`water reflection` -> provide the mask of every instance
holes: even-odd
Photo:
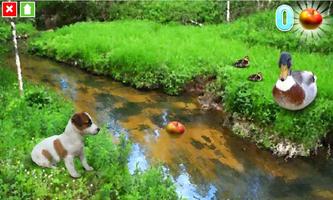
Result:
[[[175,183],[176,187],[176,191],[179,196],[188,199],[199,199],[206,200],[217,199],[216,196],[217,188],[212,184],[205,186],[199,187],[191,182],[191,176],[186,170],[185,166],[181,163],[179,166],[180,171],[179,172],[180,174],[176,177],[171,177],[171,180]],[[149,166],[145,153],[142,147],[138,144],[134,144],[128,160],[128,165],[130,173],[133,174],[136,170],[143,171],[147,170]],[[166,176],[170,174],[168,167],[164,167],[164,172]],[[208,188],[202,191],[201,192],[200,188]]]
[[[62,90],[69,88],[68,87],[68,80],[67,82],[64,78],[60,78],[60,85]]]
[[[206,200],[217,199],[215,193],[217,192],[217,188],[212,184],[206,185],[208,186],[200,187],[202,188],[206,187],[207,189],[206,188],[207,193],[206,194],[202,194],[203,192],[198,189],[197,185],[196,185],[191,182],[191,175],[186,171],[186,167],[182,164],[180,164],[179,167],[180,171],[180,175],[174,179],[173,180],[176,186],[177,190],[176,190],[179,196],[189,199],[195,199]]]
[[[133,144],[131,153],[130,154],[128,161],[128,167],[131,174],[134,174],[135,170],[144,171],[147,169],[148,169],[149,165],[145,155],[144,151],[140,146],[139,144]]]

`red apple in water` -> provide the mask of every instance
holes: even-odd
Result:
[[[166,131],[169,133],[174,134],[183,134],[185,131],[185,126],[179,122],[175,121],[171,121],[173,122],[168,123],[166,127]]]
[[[300,13],[299,18],[300,22],[304,28],[309,30],[313,30],[317,28],[321,25],[323,18],[319,12],[313,8],[306,8]]]

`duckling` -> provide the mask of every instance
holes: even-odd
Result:
[[[250,75],[248,78],[248,80],[258,82],[263,80],[263,76],[261,72],[258,72],[258,73]]]
[[[249,62],[249,58],[250,57],[246,56],[245,57],[236,61],[233,65],[238,68],[244,68],[248,67],[250,63]]]
[[[291,110],[300,110],[304,108],[313,102],[317,94],[317,88],[316,81],[317,77],[311,72],[307,71],[291,71],[292,61],[291,55],[286,52],[282,52],[280,56],[279,62],[280,72],[280,76],[275,85],[273,89],[273,95],[274,99],[278,105],[286,109]]]

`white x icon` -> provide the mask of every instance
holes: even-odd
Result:
[[[13,12],[13,6],[11,5],[7,5],[6,8],[6,13]]]

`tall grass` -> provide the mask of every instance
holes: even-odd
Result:
[[[162,88],[167,94],[179,94],[187,82],[199,75],[212,74],[217,76],[217,81],[214,87],[215,92],[222,95],[226,108],[231,112],[236,112],[270,128],[281,136],[304,144],[309,147],[313,147],[317,141],[332,129],[331,124],[333,120],[333,88],[330,86],[332,82],[330,75],[333,71],[333,55],[327,55],[319,53],[309,53],[293,46],[286,47],[278,43],[296,43],[297,38],[290,34],[284,35],[276,30],[265,26],[268,22],[246,27],[244,32],[241,25],[250,22],[245,18],[230,25],[212,25],[201,27],[182,26],[175,24],[162,25],[157,23],[146,21],[120,21],[105,23],[93,22],[79,23],[62,28],[54,32],[45,33],[31,42],[30,49],[39,55],[51,57],[59,61],[71,62],[76,61],[80,67],[97,73],[110,75],[116,79],[139,88]],[[277,63],[280,52],[288,49],[292,50],[294,69],[314,71],[318,78],[318,88],[319,92],[316,102],[306,109],[298,112],[290,112],[277,107],[273,101],[271,92],[279,73]],[[249,54],[251,61],[251,67],[247,69],[236,69],[231,66],[233,61]],[[264,81],[257,83],[248,82],[247,78],[251,73],[263,72]],[[268,20],[269,12],[249,17],[255,21]],[[276,43],[270,42],[270,38],[276,38]],[[331,39],[330,35],[325,36]],[[257,35],[253,35],[257,31]]]

